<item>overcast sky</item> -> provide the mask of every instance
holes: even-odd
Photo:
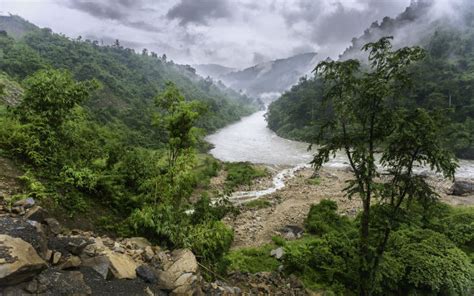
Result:
[[[295,54],[314,51],[326,56],[337,57],[349,44],[352,37],[360,35],[374,20],[380,20],[385,16],[395,16],[404,10],[411,0],[154,0],[0,0],[0,11],[17,14],[42,27],[47,27],[71,37],[81,36],[106,42],[118,39],[124,44],[139,50],[144,47],[160,54],[166,53],[168,57],[180,63],[216,63],[228,66],[241,68],[264,61],[291,56]]]

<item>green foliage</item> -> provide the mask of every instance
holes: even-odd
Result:
[[[187,239],[192,250],[198,257],[202,257],[205,261],[210,263],[219,261],[221,257],[227,253],[233,241],[233,230],[226,226],[222,221],[209,221],[202,224],[198,224],[192,227]]]
[[[342,233],[333,231],[318,238],[307,237],[305,239],[287,243],[285,248],[284,265],[286,270],[300,275],[307,286],[313,289],[318,289],[322,288],[331,290],[338,295],[345,295],[349,291],[353,291],[357,289],[356,283],[357,279],[356,269],[358,264],[357,247],[356,240]]]
[[[305,221],[305,227],[308,232],[313,234],[320,235],[320,236],[328,233],[332,231],[344,232],[351,228],[352,225],[350,220],[346,217],[337,214],[337,205],[335,201],[324,199],[320,203],[312,205],[310,209],[309,213]]]
[[[276,271],[280,265],[279,261],[270,255],[270,251],[275,247],[271,245],[265,245],[260,247],[254,248],[244,248],[232,251],[225,257],[229,264],[228,269],[231,271],[237,271],[253,273],[262,272],[267,272]]]
[[[257,199],[250,201],[243,204],[244,207],[250,209],[260,209],[269,207],[272,205],[270,201],[265,199]]]
[[[247,162],[239,162],[235,163],[225,163],[225,170],[227,171],[227,175],[225,183],[226,186],[229,191],[232,191],[239,186],[244,185],[251,185],[254,179],[264,177],[268,175],[267,170],[259,168],[252,164]]]
[[[392,286],[386,286],[386,280],[382,277],[380,280],[380,288],[379,293],[387,293],[388,290],[392,290],[396,294],[400,294],[410,295],[419,293],[425,295],[468,295],[471,291],[474,278],[474,269],[468,257],[443,235],[429,230],[415,229],[399,230],[393,234],[389,243],[389,249],[386,256],[387,260],[386,265],[382,269],[389,270],[387,282],[392,282]]]

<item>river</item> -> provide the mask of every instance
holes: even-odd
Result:
[[[268,128],[264,115],[266,111],[259,111],[208,136],[206,140],[215,146],[210,152],[215,157],[223,161],[235,162],[248,161],[252,163],[286,167],[276,175],[273,181],[273,187],[260,191],[234,193],[234,199],[247,199],[253,197],[257,198],[264,195],[270,194],[284,186],[284,180],[292,177],[295,171],[303,167],[308,165],[312,158],[312,152],[307,150],[309,144],[281,138]],[[458,169],[456,173],[456,178],[474,178],[474,161],[470,160],[460,160]],[[348,165],[347,160],[342,154],[337,154],[336,157],[329,161],[325,166],[334,167],[345,167]],[[420,172],[427,169],[419,168]]]

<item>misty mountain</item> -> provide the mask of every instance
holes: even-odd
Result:
[[[242,91],[251,96],[259,96],[263,98],[270,96],[274,97],[287,90],[293,85],[298,82],[299,78],[311,72],[315,64],[316,53],[304,53],[287,58],[261,63],[251,67],[241,70],[228,71],[231,69],[218,65],[201,65],[195,66],[198,74],[211,77],[215,80],[219,80],[228,86],[238,91]]]
[[[216,64],[197,64],[199,65],[195,65],[191,66],[197,71],[197,74],[203,77],[208,77],[208,76],[219,79],[222,76],[227,74],[231,72],[237,71],[237,69],[224,66]]]
[[[375,41],[384,36],[394,36],[394,47],[418,45],[426,50],[426,57],[410,69],[413,74],[413,92],[410,96],[410,104],[408,108],[420,107],[433,110],[448,108],[452,110],[450,114],[453,124],[446,127],[447,143],[459,157],[474,159],[474,122],[472,118],[474,114],[474,96],[472,91],[474,87],[474,14],[473,4],[465,2],[456,13],[437,17],[436,11],[431,1],[414,1],[405,11],[395,18],[384,18],[380,25],[376,22],[359,37],[352,40],[352,45],[339,58],[344,59],[359,58],[363,63],[367,63],[367,56],[360,51],[364,44]],[[302,79],[289,91],[285,92],[281,97],[270,105],[267,116],[269,127],[281,136],[309,142],[315,138],[315,133],[319,131],[318,118],[325,118],[324,108],[320,108],[324,95],[322,81],[316,77]]]
[[[380,23],[377,21],[373,22],[370,27],[365,30],[361,36],[352,39],[351,45],[338,57],[343,60],[348,59],[355,59],[366,60],[366,56],[361,50],[362,46],[369,42],[373,42],[385,36],[394,36],[392,44],[396,49],[404,46],[411,46],[415,45],[426,46],[430,40],[431,36],[439,29],[459,29],[469,25],[469,15],[473,13],[474,5],[468,1],[458,2],[458,6],[453,4],[453,11],[441,11],[443,7],[437,6],[435,1],[431,0],[414,0],[404,11],[394,18],[384,17]]]

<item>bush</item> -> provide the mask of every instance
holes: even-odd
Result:
[[[386,254],[381,269],[379,280],[379,293],[386,295],[388,290],[397,295],[419,295],[468,295],[474,279],[474,269],[467,255],[459,249],[444,235],[427,229],[405,229],[396,232],[391,236]]]
[[[255,166],[247,162],[240,162],[236,163],[228,163],[225,165],[225,169],[227,172],[227,177],[225,183],[227,190],[233,190],[239,186],[244,185],[251,185],[253,180],[257,178],[263,177],[268,175],[267,170],[255,167]]]
[[[269,200],[263,199],[256,199],[251,201],[250,201],[243,204],[244,207],[250,209],[259,209],[266,208],[271,206],[271,202]]]
[[[280,263],[279,261],[270,255],[271,250],[275,247],[271,245],[265,245],[260,247],[254,248],[243,248],[238,250],[232,251],[225,257],[229,264],[228,268],[232,271],[237,271],[253,273],[262,272],[267,272],[276,271]]]
[[[351,227],[351,223],[348,217],[340,216],[337,212],[337,206],[336,202],[330,200],[324,199],[319,204],[315,204],[311,206],[308,216],[305,221],[305,227],[307,231],[313,234],[322,235],[330,232],[334,230],[339,231],[345,231]]]
[[[216,262],[228,251],[232,243],[234,235],[233,234],[233,230],[228,227],[221,221],[208,221],[208,222],[191,227],[189,235],[187,238],[188,243],[193,252],[202,260],[206,262]]]

